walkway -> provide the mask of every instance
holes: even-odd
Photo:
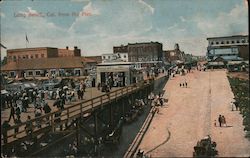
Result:
[[[212,138],[217,144],[218,156],[225,157],[233,156],[244,157],[250,156],[250,142],[244,136],[242,121],[242,116],[237,111],[231,111],[230,103],[233,97],[226,75],[226,71],[222,70],[206,72],[198,71],[194,71],[184,76],[177,75],[176,77],[169,80],[164,89],[166,90],[164,97],[169,99],[168,104],[161,108],[159,114],[155,116],[139,147],[141,149],[148,155],[155,157],[192,157],[194,147],[198,141],[207,135],[210,134]],[[217,118],[220,113],[225,116],[229,127],[215,127],[214,122]],[[179,86],[180,82],[184,82],[186,80],[189,86],[185,88]]]

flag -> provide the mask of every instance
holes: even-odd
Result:
[[[27,35],[26,33],[26,42],[30,43],[29,42]]]
[[[0,43],[0,47],[2,47],[6,49],[8,48],[6,47]]]

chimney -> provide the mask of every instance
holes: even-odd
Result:
[[[77,48],[77,46],[74,46],[75,51]]]
[[[68,46],[66,46],[67,51],[68,50]]]

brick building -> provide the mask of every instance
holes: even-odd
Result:
[[[69,50],[67,46],[66,49],[62,49],[47,47],[40,47],[36,48],[31,48],[13,49],[7,50],[7,64],[1,67],[2,72],[7,74],[10,77],[23,77],[27,76],[28,77],[32,76],[37,77],[42,77],[46,74],[50,75],[54,74],[57,76],[77,76],[86,75],[89,68],[91,68],[98,63],[94,60],[88,59],[81,56],[81,50],[76,47],[75,46],[73,50]]]
[[[81,50],[76,47],[74,47],[74,50],[69,50],[67,46],[66,49],[61,49],[49,47],[38,47],[36,48],[27,48],[15,49],[11,49],[7,50],[7,62],[11,62],[11,61],[15,62],[21,59],[28,59],[45,58],[63,57],[68,56],[81,56]]]
[[[125,45],[117,46],[113,47],[113,53],[128,53],[128,61],[130,62],[134,62],[153,61],[161,61],[163,60],[162,55],[163,52],[162,47],[162,43],[156,42],[147,42],[143,43],[128,43],[128,45],[124,46]]]

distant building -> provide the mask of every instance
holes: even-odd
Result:
[[[215,61],[219,56],[221,61],[222,60],[226,62],[231,61],[248,60],[249,58],[249,53],[248,48],[249,46],[248,35],[242,36],[244,35],[238,35],[234,36],[216,37],[213,37],[207,38],[208,42],[207,53],[207,57],[208,61]]]
[[[161,61],[163,60],[162,55],[163,52],[162,47],[162,43],[156,42],[146,42],[142,43],[128,43],[128,45],[124,46],[125,45],[117,46],[113,47],[113,52],[114,54],[121,53],[128,53],[128,61],[131,62],[137,62],[156,61]]]
[[[174,47],[174,50],[170,50],[164,51],[163,52],[164,61],[167,62],[171,63],[172,64],[180,62],[184,62],[185,60],[185,56],[184,52],[180,50],[179,45],[177,42]]]

